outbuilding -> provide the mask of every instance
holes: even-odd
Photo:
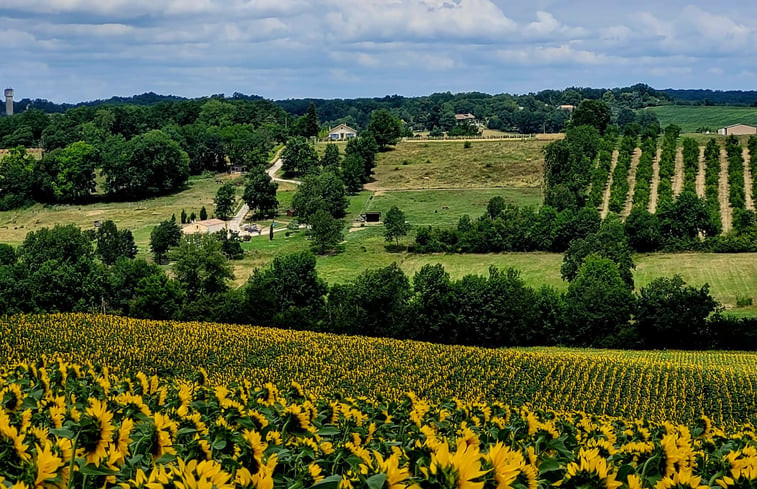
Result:
[[[739,123],[724,127],[718,130],[718,134],[723,135],[752,135],[757,134],[757,127]]]
[[[181,229],[184,234],[211,234],[226,229],[227,222],[216,218],[198,221],[187,224]]]

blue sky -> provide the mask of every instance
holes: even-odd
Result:
[[[411,96],[443,91],[471,91],[521,93],[572,86],[613,87],[642,82],[657,88],[757,89],[757,1],[741,0],[730,2],[677,1],[537,0],[522,2],[495,0],[171,0],[0,0],[0,42],[3,46],[0,85],[15,88],[16,98],[45,98],[58,102],[74,102],[149,91],[193,97],[234,91],[277,99],[306,97],[341,98],[395,94]]]

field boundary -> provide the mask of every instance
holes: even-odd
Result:
[[[628,191],[624,207],[621,216],[625,218],[630,214],[633,206],[633,200],[636,183],[636,173],[642,152],[640,147],[635,148],[631,158],[631,162],[628,174]]]
[[[672,187],[674,196],[678,196],[682,192],[684,184],[684,170],[683,151],[683,147],[678,147],[676,151],[675,162],[675,170],[672,183]]]
[[[718,194],[723,232],[724,234],[730,231],[732,226],[732,209],[730,208],[729,195],[729,172],[729,163],[726,151],[721,146],[720,153],[720,170],[718,190],[719,190]]]
[[[745,202],[746,209],[755,211],[754,198],[752,194],[753,176],[751,173],[750,156],[750,152],[748,147],[744,147],[742,153],[744,164],[743,162],[744,170],[744,180]]]
[[[699,158],[698,169],[696,177],[696,194],[700,199],[705,197],[705,186],[706,166],[705,157],[704,159],[705,147],[700,145],[699,150]]]
[[[600,214],[602,219],[606,218],[609,213],[609,203],[611,192],[612,185],[613,181],[613,174],[615,170],[617,163],[619,155],[619,150],[615,149],[612,154],[612,158],[605,189],[603,195],[602,206]]]
[[[652,178],[650,186],[650,190],[648,212],[655,213],[656,211],[658,199],[658,191],[660,180],[660,160],[662,151],[662,147],[658,147],[652,165]]]

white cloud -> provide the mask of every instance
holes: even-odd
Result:
[[[499,37],[515,30],[516,24],[503,13],[495,4],[488,0],[364,0],[358,4],[346,3],[341,0],[329,0],[325,3],[332,9],[326,17],[328,26],[333,37],[351,40],[373,39],[390,40],[414,38],[431,39],[455,39],[466,38],[484,41]]]
[[[581,37],[586,35],[588,31],[581,27],[570,27],[558,21],[551,13],[544,11],[536,11],[537,20],[524,26],[522,30],[527,35],[537,37],[545,37],[557,35],[563,37]]]
[[[699,33],[707,39],[714,41],[724,41],[735,42],[739,44],[744,44],[750,40],[754,33],[746,26],[738,23],[726,16],[709,13],[693,5],[689,5],[683,11],[683,20],[689,22],[696,28]]]
[[[569,45],[564,44],[559,46],[538,46],[528,47],[521,49],[505,49],[497,51],[497,56],[504,61],[515,62],[528,65],[541,65],[588,64],[597,64],[609,61],[608,56],[587,50],[579,50],[575,49]]]

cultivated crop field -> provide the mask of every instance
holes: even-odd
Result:
[[[342,336],[254,327],[200,323],[159,322],[97,315],[65,314],[7,317],[0,320],[0,365],[37,361],[44,356],[63,355],[68,361],[108,366],[121,375],[139,372],[186,379],[195,377],[200,367],[206,370],[210,383],[220,385],[247,381],[256,389],[269,382],[285,387],[295,380],[316,397],[339,394],[401,401],[410,390],[423,398],[438,401],[455,397],[467,402],[502,402],[560,411],[584,411],[592,414],[691,422],[704,413],[718,424],[731,425],[753,420],[757,413],[757,355],[752,353],[696,352],[632,352],[544,348],[495,350],[385,339]]]
[[[270,383],[257,388],[250,383],[206,386],[202,369],[190,382],[132,372],[115,375],[108,370],[64,362],[41,360],[0,374],[0,384],[8,410],[0,414],[5,451],[0,452],[0,477],[16,483],[15,487],[94,487],[119,485],[125,487],[231,488],[235,487],[404,488],[436,487],[455,488],[512,487],[533,489],[556,485],[572,487],[700,487],[702,481],[711,481],[720,486],[750,487],[754,484],[757,455],[753,425],[735,425],[724,431],[704,416],[686,425],[592,416],[454,399],[430,402],[410,392],[398,399],[314,396],[294,380],[278,387]]]
[[[656,113],[662,127],[672,124],[679,125],[684,133],[693,133],[699,128],[706,127],[715,132],[720,128],[733,124],[742,123],[750,125],[757,125],[757,108],[738,106],[686,106],[667,105],[646,109]]]

